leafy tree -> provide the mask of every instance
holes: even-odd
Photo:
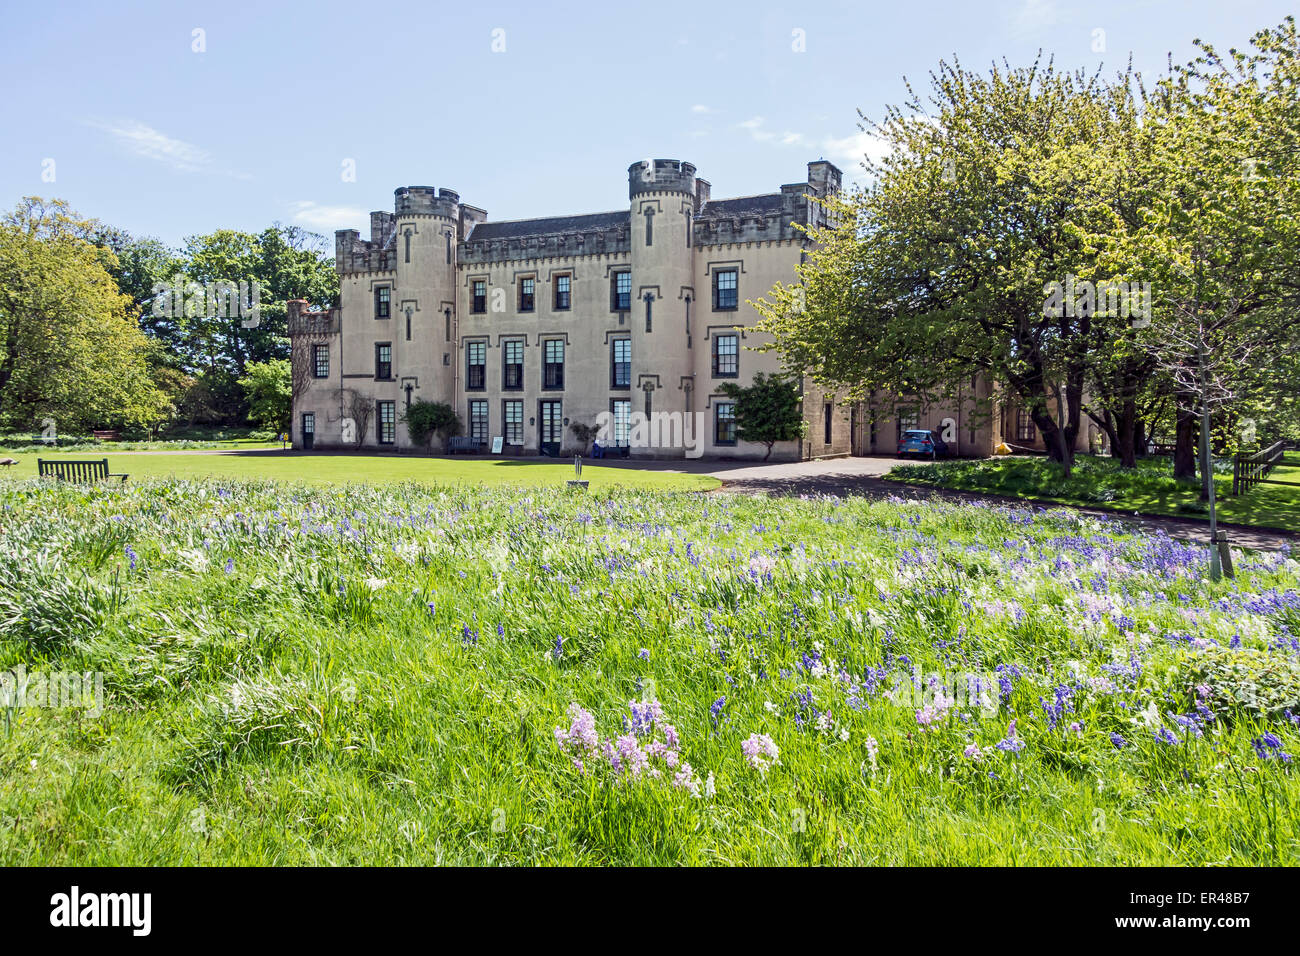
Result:
[[[150,376],[151,344],[139,328],[129,299],[120,293],[107,267],[114,265],[114,253],[94,242],[103,227],[95,221],[81,218],[62,201],[28,197],[0,220],[0,421],[13,428],[37,428],[43,419],[52,418],[60,430],[99,428],[148,429],[166,419],[170,403]]]
[[[252,362],[247,365],[245,376],[237,381],[245,393],[249,409],[249,419],[267,431],[283,432],[288,430],[291,416],[291,372],[289,359],[273,359],[263,362]]]
[[[581,444],[581,454],[586,454],[591,442],[600,434],[600,427],[582,422],[575,422],[571,424],[570,429],[574,435]]]
[[[734,400],[737,434],[741,440],[766,445],[764,460],[769,459],[775,442],[799,441],[805,433],[806,425],[802,413],[800,390],[796,382],[777,375],[761,373],[756,373],[750,386],[741,386],[736,383],[726,383],[721,386],[721,392]]]
[[[429,447],[435,435],[441,435],[445,440],[460,433],[462,426],[461,420],[452,406],[445,403],[432,402],[427,400],[415,400],[403,414],[401,419],[407,426],[412,442],[423,447]]]

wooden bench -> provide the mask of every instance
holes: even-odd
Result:
[[[464,436],[451,437],[448,441],[447,448],[448,454],[454,454],[459,451],[472,452],[478,452],[480,448],[478,441],[472,437]]]
[[[106,441],[117,441],[119,437],[119,432],[115,430],[92,430],[92,436],[95,440]]]
[[[38,477],[54,477],[59,480],[86,483],[105,480],[116,477],[125,482],[128,474],[111,474],[108,469],[108,460],[104,458],[99,460],[61,460],[38,459]]]

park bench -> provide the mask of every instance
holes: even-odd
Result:
[[[476,439],[466,436],[457,436],[449,438],[447,448],[448,454],[454,454],[459,451],[472,452],[477,452],[479,449],[479,443]]]
[[[118,478],[123,482],[127,480],[128,474],[111,474],[108,469],[108,460],[104,458],[99,460],[58,460],[38,459],[38,475],[42,477],[53,477],[59,480],[84,483],[106,480],[110,478]]]
[[[92,436],[95,440],[106,441],[117,441],[119,436],[119,432],[115,430],[92,430]]]

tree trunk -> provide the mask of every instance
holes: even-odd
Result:
[[[1122,468],[1131,469],[1136,467],[1137,450],[1141,442],[1141,426],[1137,420],[1135,402],[1130,398],[1123,401],[1117,429],[1119,455]]]
[[[1180,393],[1177,401],[1174,464],[1174,478],[1184,480],[1195,479],[1197,472],[1196,454],[1197,420],[1195,413],[1191,409],[1192,399],[1184,393]]]

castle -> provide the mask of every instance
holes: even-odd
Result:
[[[294,353],[293,439],[297,448],[412,448],[402,412],[418,399],[451,405],[461,417],[465,447],[485,453],[563,455],[584,447],[571,425],[603,425],[602,443],[626,447],[633,457],[763,457],[768,449],[738,437],[734,402],[720,390],[724,383],[748,384],[756,373],[780,371],[779,355],[753,350],[769,338],[753,329],[759,314],[745,301],[762,298],[777,281],[790,282],[811,241],[802,229],[826,225],[826,208],[815,200],[840,192],[842,172],[829,161],[808,162],[807,179],[766,194],[714,200],[709,185],[687,161],[656,159],[633,163],[628,169],[629,207],[611,212],[496,222],[448,188],[404,187],[395,190],[394,212],[372,212],[368,241],[354,229],[336,232],[336,264],[341,287],[338,307],[310,313],[302,301],[289,302],[288,324]],[[935,408],[881,419],[861,404],[844,404],[806,378],[801,384],[806,431],[803,441],[779,443],[771,450],[774,460],[893,451],[899,428],[944,427],[956,452],[987,454],[1000,429],[977,425],[961,399],[951,412]],[[650,421],[670,423],[666,428],[638,428]]]

